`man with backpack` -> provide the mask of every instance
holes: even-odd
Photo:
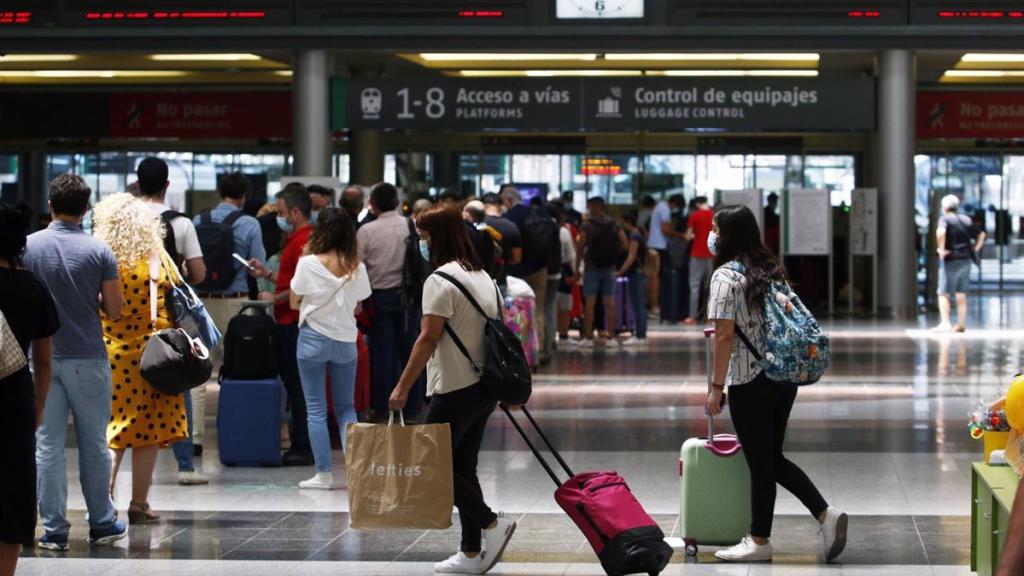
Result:
[[[202,250],[194,223],[184,214],[170,209],[165,203],[166,192],[169,185],[167,164],[163,160],[153,157],[145,157],[136,169],[138,195],[160,218],[165,232],[164,247],[170,258],[179,268],[182,278],[191,284],[199,284],[205,279],[206,271]],[[203,386],[183,395],[188,421],[189,437],[173,445],[173,449],[178,465],[178,484],[183,485],[202,485],[208,483],[210,479],[195,469],[194,459],[196,452],[196,430],[203,430],[202,420],[205,416],[205,410],[193,410],[205,407],[205,390]]]
[[[248,268],[232,255],[237,254],[245,261],[257,260],[261,263],[267,261],[260,223],[253,217],[243,213],[242,208],[251,190],[251,185],[246,175],[236,172],[221,177],[218,183],[218,192],[222,200],[216,207],[195,217],[193,221],[204,253],[208,273],[206,279],[196,287],[216,325],[222,333],[226,333],[228,323],[240,310],[243,302],[249,298]]]
[[[615,297],[616,265],[620,254],[628,248],[629,242],[621,226],[607,215],[605,200],[598,195],[587,200],[589,218],[584,223],[580,235],[577,262],[585,262],[583,279],[584,313],[584,330],[578,345],[582,348],[594,348],[593,334],[596,303],[598,295],[602,296],[607,326],[614,327],[616,323]]]
[[[183,278],[192,285],[199,284],[204,280],[206,273],[202,250],[193,224],[189,217],[168,207],[165,202],[166,194],[169,185],[167,164],[161,159],[154,157],[145,157],[136,168],[138,195],[161,219],[165,232],[164,247],[171,259],[178,265]]]
[[[964,332],[966,328],[967,302],[972,261],[980,266],[980,253],[986,238],[985,232],[977,227],[968,216],[959,214],[960,201],[957,196],[950,194],[942,198],[941,203],[944,212],[938,223],[936,233],[939,258],[941,262],[938,292],[941,323],[933,330],[941,332]],[[955,328],[951,323],[952,300],[955,296],[958,322]]]
[[[546,350],[545,309],[549,267],[560,268],[560,245],[558,225],[543,206],[528,206],[523,203],[521,194],[515,186],[507,184],[502,186],[500,195],[507,208],[506,217],[517,225],[520,231],[523,245],[521,262],[507,268],[507,274],[525,280],[534,292],[535,300],[535,322],[540,350]]]

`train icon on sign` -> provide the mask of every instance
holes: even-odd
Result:
[[[360,102],[361,100],[361,108],[364,119],[378,119],[382,108],[382,94],[380,90],[376,88],[370,87],[364,89],[361,93]]]

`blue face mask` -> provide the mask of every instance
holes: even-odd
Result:
[[[717,249],[718,235],[713,231],[711,231],[708,236],[707,243],[707,247],[712,255],[717,255]]]
[[[317,210],[311,212],[311,223],[315,225],[317,223],[319,215],[321,211]]]
[[[280,230],[286,233],[291,233],[293,230],[293,226],[287,222],[286,218],[281,216],[277,216],[276,221],[277,219],[277,224]]]
[[[419,242],[419,247],[421,255],[425,261],[430,262],[431,258],[430,248],[429,244],[426,240],[420,239]]]

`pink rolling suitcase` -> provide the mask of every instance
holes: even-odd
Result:
[[[696,556],[699,545],[723,546],[736,544],[746,535],[751,523],[750,490],[749,471],[737,438],[730,434],[714,434],[714,417],[708,414],[708,435],[703,438],[690,438],[682,445],[678,468],[681,481],[680,520],[680,534],[686,546],[687,556]],[[707,345],[708,389],[710,393],[712,364],[711,338],[714,334],[714,329],[705,329],[704,334]]]
[[[573,473],[525,407],[521,410],[562,468],[570,478],[563,484],[508,409],[502,406],[507,416],[556,485],[555,500],[581,530],[599,558],[603,568],[609,576],[643,573],[656,576],[666,567],[673,553],[672,548],[664,541],[664,533],[632,494],[625,480],[614,471]]]

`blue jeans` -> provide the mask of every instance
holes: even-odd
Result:
[[[172,445],[172,450],[178,465],[178,472],[190,472],[195,471],[193,459],[194,457],[194,450],[193,433],[194,429],[193,420],[193,409],[190,391],[186,391],[183,395],[187,418],[188,434],[187,438]]]
[[[638,271],[628,276],[628,286],[630,302],[634,310],[635,324],[635,337],[639,339],[645,339],[647,336],[647,324],[648,320],[646,306],[647,291],[646,288],[646,277],[642,272]]]
[[[106,432],[111,416],[112,381],[109,360],[104,358],[53,358],[51,386],[45,404],[43,424],[37,432],[36,464],[38,472],[37,485],[41,523],[46,534],[67,534],[71,528],[67,518],[67,474],[65,452],[69,413],[73,414],[79,454],[79,480],[87,507],[87,519],[92,529],[109,529],[114,523],[115,509],[110,496],[111,461]]]
[[[297,360],[307,411],[308,432],[317,472],[329,472],[332,468],[331,445],[327,421],[328,410],[327,405],[326,382],[329,375],[335,413],[343,447],[346,440],[346,424],[358,422],[355,409],[354,398],[358,355],[356,342],[340,342],[323,335],[307,325],[300,327],[297,351]]]
[[[378,418],[388,414],[388,400],[410,356],[413,345],[419,333],[420,319],[420,307],[402,307],[400,290],[375,290],[372,295],[374,310],[373,320],[368,334],[369,340],[368,344],[371,361],[371,407]],[[409,398],[403,413],[407,419],[416,418],[420,413],[425,395],[425,375],[420,375],[409,394]]]

